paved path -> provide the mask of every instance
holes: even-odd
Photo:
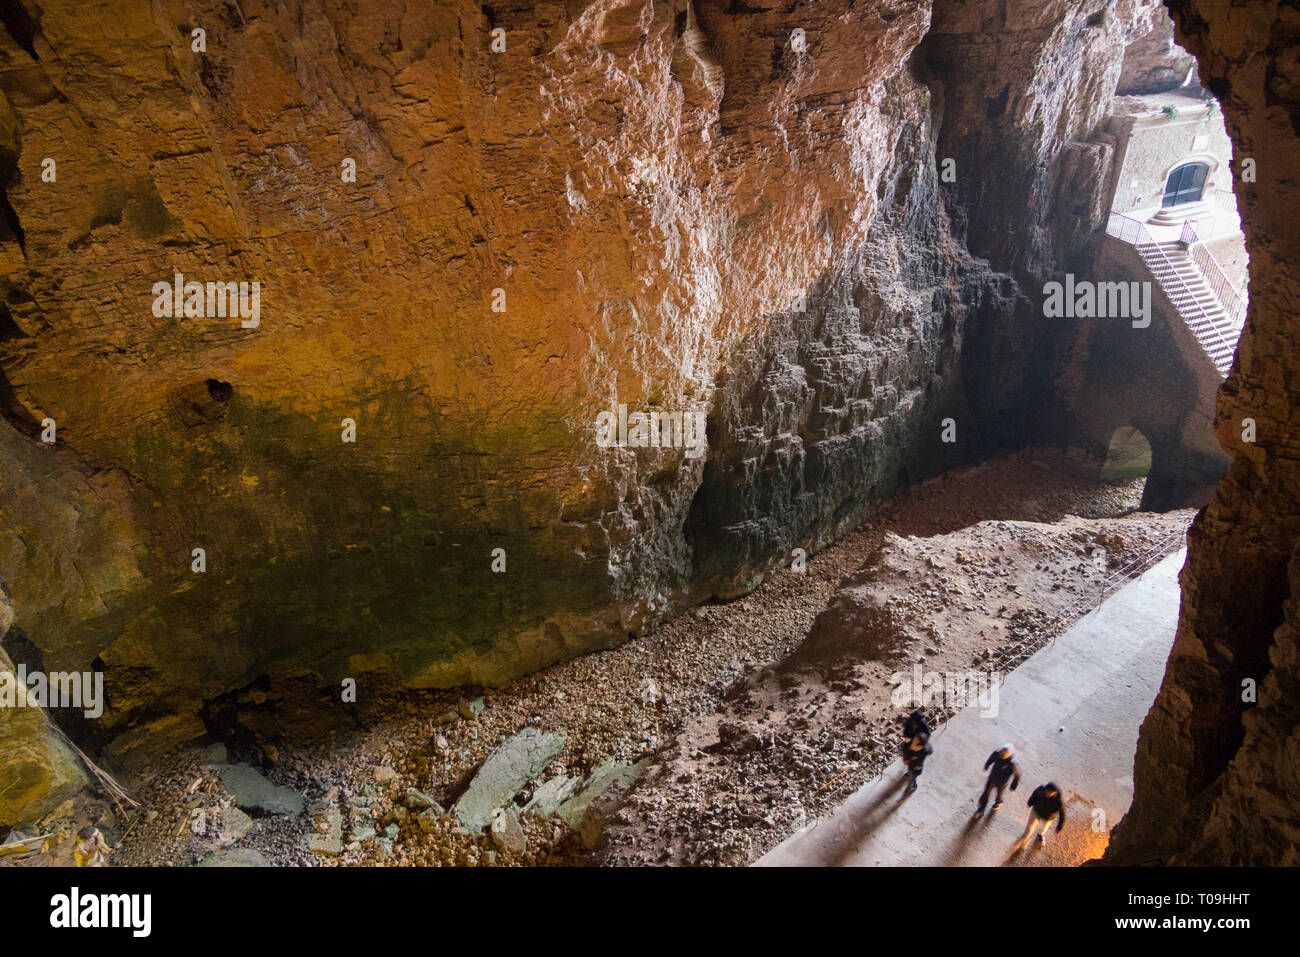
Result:
[[[857,792],[829,816],[796,833],[757,862],[759,866],[808,865],[1076,865],[1103,853],[1110,829],[1128,809],[1133,793],[1132,769],[1139,727],[1155,698],[1173,640],[1179,607],[1178,573],[1186,555],[1181,549],[1123,588],[1009,675],[1001,687],[997,717],[985,717],[974,707],[958,713],[936,732],[918,791],[904,800],[901,761]],[[1053,779],[1067,796],[1075,792],[1067,808],[1065,831],[1057,835],[1054,824],[1046,847],[1008,855],[1027,822],[1026,800],[1034,787]],[[985,777],[981,766],[991,751],[1006,741],[1015,744],[1023,776],[1019,790],[1007,793],[1003,809],[975,823],[971,817]],[[1104,828],[1094,829],[1095,808],[1104,814]]]

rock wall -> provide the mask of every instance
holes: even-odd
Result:
[[[1088,257],[1105,213],[1102,193],[1111,155],[1109,145],[1093,140],[1106,116],[1126,44],[1149,29],[1152,3],[1089,4],[1080,9],[1035,2],[940,2],[934,4],[929,30],[902,74],[885,86],[894,128],[902,134],[876,200],[877,214],[866,243],[820,278],[807,314],[778,314],[762,337],[731,353],[710,430],[711,454],[686,527],[698,561],[697,594],[731,596],[753,587],[759,572],[797,547],[816,547],[852,524],[864,505],[894,493],[902,485],[998,451],[1043,439],[1053,425],[1038,414],[1053,397],[1052,358],[1063,346],[1060,332],[1042,321],[1036,289],[1062,263]],[[943,442],[940,423],[952,419],[957,441]],[[924,85],[919,102],[912,78]]]
[[[1115,93],[1120,96],[1137,95],[1163,92],[1186,85],[1193,89],[1198,89],[1195,57],[1174,42],[1172,21],[1166,8],[1161,3],[1151,13],[1151,30],[1128,46]]]
[[[1216,433],[1231,458],[1231,467],[1191,529],[1179,627],[1162,688],[1141,732],[1136,760],[1134,805],[1114,834],[1106,859],[1113,863],[1295,864],[1300,843],[1300,435],[1300,397],[1294,372],[1297,350],[1295,304],[1300,301],[1300,251],[1293,228],[1300,199],[1300,88],[1296,84],[1298,10],[1289,2],[1262,2],[1243,7],[1221,0],[1169,0],[1180,43],[1198,57],[1202,82],[1219,98],[1234,142],[1236,163],[1253,158],[1258,178],[1237,183],[1250,258],[1251,300],[1234,367],[1219,395]],[[1245,419],[1255,420],[1255,442],[1243,441]]]
[[[118,754],[198,734],[202,703],[266,674],[311,672],[327,682],[382,669],[413,685],[493,684],[649,628],[690,601],[749,589],[797,546],[817,548],[899,485],[1027,440],[1049,384],[1053,340],[1020,290],[1082,251],[1099,221],[1104,148],[1088,141],[1150,3],[833,1],[809,7],[617,0],[552,4],[436,2],[341,7],[313,2],[77,3],[3,4],[0,102],[0,302],[0,560],[23,632],[51,669],[103,668],[110,702],[100,727]],[[708,452],[598,447],[595,422],[617,408],[707,414]],[[178,274],[203,282],[261,282],[258,320],[157,315],[154,285]],[[942,419],[956,420],[957,443],[940,442]],[[344,418],[356,421],[356,443],[343,442]]]
[[[1154,4],[1141,1],[1081,5],[1076,8],[1030,0],[955,2],[939,2],[921,54],[943,90],[943,122],[937,154],[956,163],[954,220],[972,252],[1035,287],[1059,264],[1071,266],[1087,258],[1096,228],[1106,214],[1104,188],[1111,161],[1111,147],[1100,135],[1120,73],[1125,48],[1149,29]]]
[[[0,826],[34,821],[79,793],[87,783],[86,775],[77,757],[50,725],[39,703],[28,699],[25,686],[5,650],[0,646],[0,731],[0,766],[4,772],[4,785],[0,789]],[[0,581],[0,640],[9,632],[12,621],[12,609]]]

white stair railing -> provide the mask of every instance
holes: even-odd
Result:
[[[1143,223],[1113,211],[1108,218],[1106,230],[1107,234],[1137,248],[1139,254],[1221,374],[1227,375],[1237,343],[1228,340],[1179,272],[1176,265],[1150,234]],[[1219,350],[1214,350],[1213,345],[1219,345]],[[1217,343],[1210,339],[1211,334]]]
[[[1239,328],[1245,320],[1246,302],[1236,292],[1221,266],[1213,255],[1203,244],[1195,227],[1195,220],[1188,220],[1184,224],[1180,240],[1186,247],[1230,319],[1234,329]]]

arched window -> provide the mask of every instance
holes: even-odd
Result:
[[[1203,163],[1187,163],[1176,168],[1169,174],[1162,202],[1164,208],[1196,202],[1201,199],[1209,170],[1208,165]]]

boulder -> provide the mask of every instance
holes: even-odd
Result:
[[[524,808],[524,813],[544,819],[548,819],[557,812],[560,805],[575,794],[581,783],[581,778],[561,775],[551,778],[539,786]]]
[[[316,822],[316,832],[311,835],[308,840],[308,849],[314,854],[333,857],[342,853],[343,847],[341,814],[337,808],[330,807]]]
[[[303,812],[305,805],[302,795],[295,791],[275,784],[258,771],[247,764],[239,763],[218,768],[217,772],[224,786],[240,809],[259,815],[294,815]]]
[[[14,826],[32,823],[82,791],[88,780],[79,759],[48,724],[45,712],[39,707],[0,707],[0,815],[0,823]],[[0,648],[0,682],[9,682],[16,695],[23,696],[23,690],[18,687],[12,664],[4,651]]]
[[[465,792],[453,806],[452,812],[463,827],[471,831],[479,831],[488,826],[495,811],[509,803],[527,783],[542,774],[565,746],[567,740],[563,735],[547,734],[528,728],[501,744],[488,756]]]
[[[603,828],[603,820],[611,809],[621,802],[623,795],[645,770],[649,763],[649,759],[644,759],[632,765],[612,760],[604,762],[591,772],[578,793],[561,804],[557,811],[558,816],[573,830],[580,833],[584,844],[589,848],[594,846]]]
[[[508,808],[498,812],[493,818],[490,825],[491,838],[498,847],[516,854],[522,854],[526,849],[526,836],[523,829],[518,812],[513,808]]]
[[[217,847],[222,848],[232,845],[245,836],[252,827],[253,823],[252,819],[237,807],[232,806],[221,809],[219,821],[217,825]]]

